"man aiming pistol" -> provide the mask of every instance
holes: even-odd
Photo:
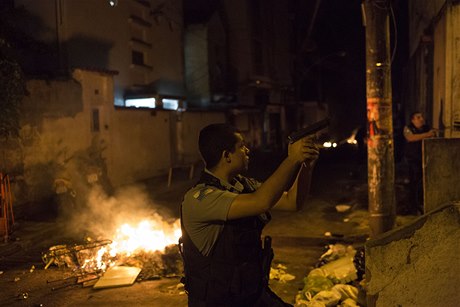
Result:
[[[199,137],[199,148],[205,167],[197,184],[185,194],[181,208],[181,218],[182,236],[180,240],[180,246],[184,262],[185,274],[183,280],[188,296],[188,306],[290,306],[269,289],[268,276],[273,255],[271,247],[271,238],[265,238],[263,245],[261,236],[263,228],[271,219],[269,211],[274,208],[289,210],[295,210],[302,207],[307,196],[310,178],[314,162],[318,159],[319,151],[313,138],[305,133],[291,135],[287,156],[269,178],[262,183],[242,175],[248,168],[250,150],[246,145],[242,135],[238,130],[228,124],[211,124],[201,130]]]

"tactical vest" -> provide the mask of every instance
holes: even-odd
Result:
[[[421,161],[422,157],[422,141],[417,141],[415,142],[406,142],[405,145],[405,154],[406,158],[410,160]],[[425,125],[420,128],[416,128],[411,122],[407,127],[414,134],[421,134],[430,131],[429,125]]]
[[[183,281],[189,297],[205,302],[207,306],[251,306],[259,295],[264,285],[263,256],[261,237],[262,230],[265,224],[260,217],[256,216],[226,221],[222,231],[208,256],[203,256],[190,239],[182,224],[182,254],[184,262],[185,276]],[[198,183],[224,190],[227,190],[218,179],[204,171]],[[242,183],[244,187],[243,193],[252,193],[254,189],[243,176]]]

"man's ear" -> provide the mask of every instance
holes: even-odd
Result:
[[[231,161],[230,156],[230,152],[226,150],[224,150],[222,154],[222,156],[226,162],[230,163]]]

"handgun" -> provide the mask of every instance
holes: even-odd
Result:
[[[291,144],[306,136],[311,135],[329,126],[330,122],[330,118],[328,117],[324,119],[314,123],[313,124],[306,127],[298,130],[292,133],[288,136],[288,139]]]

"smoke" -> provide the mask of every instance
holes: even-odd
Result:
[[[154,203],[144,186],[138,185],[132,185],[118,189],[112,197],[106,193],[101,186],[95,186],[88,192],[86,205],[80,205],[65,223],[68,232],[81,237],[88,236],[94,239],[111,239],[116,231],[123,224],[136,225],[145,220],[153,221],[158,228],[165,230],[173,229],[173,223],[178,223],[166,209]]]

